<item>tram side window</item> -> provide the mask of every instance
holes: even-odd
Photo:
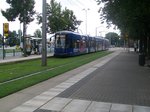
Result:
[[[76,44],[77,42],[77,48],[81,47],[80,46],[80,40],[77,40]]]
[[[74,40],[72,39],[68,42],[70,42],[70,48],[74,48]]]
[[[74,48],[79,48],[80,41],[79,40],[75,40],[74,43]]]
[[[65,37],[56,36],[56,47],[60,48],[64,48],[65,46]]]
[[[66,46],[66,48],[70,48],[71,46],[71,40],[70,42],[68,38],[66,38],[65,48]]]
[[[74,48],[77,48],[77,43],[78,42],[74,41]]]

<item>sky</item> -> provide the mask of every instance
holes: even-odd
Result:
[[[54,0],[57,2],[61,4],[63,9],[64,8],[67,7],[68,9],[73,10],[74,13],[77,18],[77,20],[81,20],[82,22],[80,26],[78,27],[79,31],[79,33],[84,34],[92,35],[93,36],[97,35],[98,36],[105,36],[106,33],[110,32],[114,32],[119,33],[119,30],[114,30],[113,27],[112,27],[108,29],[105,27],[108,25],[104,24],[101,24],[100,18],[100,14],[98,12],[99,8],[103,6],[97,5],[96,1],[94,0]],[[9,23],[9,27],[10,31],[14,31],[13,30],[17,31],[21,28],[22,30],[22,23],[20,26],[20,23],[18,19],[15,20],[17,21],[12,22],[8,22],[6,18],[2,16],[1,11],[0,13],[0,34],[3,34],[3,23]],[[27,30],[27,34],[33,35],[36,29],[40,29],[40,26],[42,25],[38,25],[36,19],[33,22],[28,25]],[[40,13],[42,13],[42,4],[43,0],[35,0],[35,10]],[[4,10],[10,7],[9,6],[5,1],[6,0],[1,0],[0,6],[0,10]],[[50,0],[47,0],[47,3],[50,3]],[[87,13],[87,17],[86,15]],[[83,10],[84,9],[86,10]]]

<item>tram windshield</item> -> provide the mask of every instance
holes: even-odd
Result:
[[[55,39],[56,37],[55,42],[56,48],[65,48],[65,40],[66,38],[65,37],[67,36],[63,35],[56,35]]]

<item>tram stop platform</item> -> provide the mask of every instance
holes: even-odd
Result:
[[[138,53],[124,51],[123,49],[120,49],[109,55],[92,62],[68,72],[33,86],[1,99],[0,100],[0,112],[150,112],[150,68],[146,66],[142,67],[138,65]]]

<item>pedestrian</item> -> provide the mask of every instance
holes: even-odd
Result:
[[[134,52],[137,52],[137,47],[138,49],[136,41],[134,44]]]

